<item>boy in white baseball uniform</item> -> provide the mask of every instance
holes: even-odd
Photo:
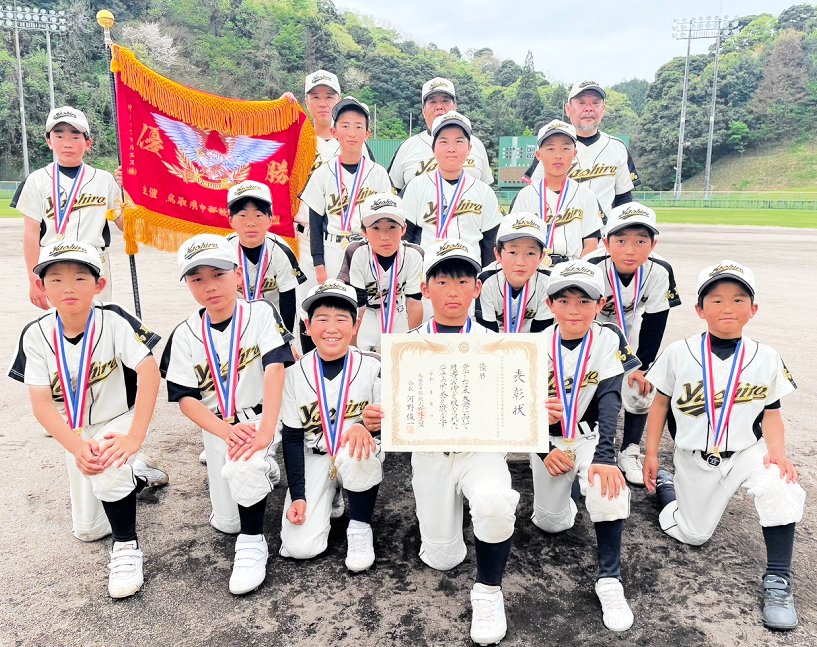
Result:
[[[137,475],[128,459],[136,454],[143,443],[154,408],[159,385],[159,369],[151,352],[160,338],[124,309],[112,303],[98,304],[93,300],[106,286],[98,251],[94,245],[66,239],[44,246],[34,269],[39,288],[54,308],[25,327],[8,376],[28,385],[33,412],[40,424],[65,448],[71,501],[73,533],[81,541],[94,541],[111,533],[113,541],[108,588],[111,598],[123,598],[135,594],[143,585],[142,555],[136,533],[136,494],[147,484],[145,479]]]
[[[586,507],[595,528],[599,568],[595,589],[602,606],[604,625],[612,631],[625,631],[633,624],[633,615],[626,601],[621,581],[621,540],[624,520],[629,516],[630,492],[615,460],[615,438],[617,421],[621,406],[621,386],[623,373],[638,366],[638,359],[631,354],[619,329],[614,324],[600,324],[594,320],[604,304],[604,286],[601,268],[580,259],[553,266],[548,287],[549,302],[556,324],[543,333],[548,337],[550,385],[547,405],[550,427],[550,452],[531,456],[534,492],[533,524],[549,533],[558,533],[573,527],[578,509],[570,494],[573,482],[577,477],[586,498]]]
[[[357,327],[357,295],[354,289],[336,279],[331,279],[312,290],[302,306],[307,313],[307,330],[316,347],[287,370],[282,411],[284,453],[289,489],[284,506],[281,535],[281,556],[302,559],[312,558],[326,550],[331,519],[340,515],[335,512],[340,487],[344,490],[349,502],[346,566],[352,572],[366,571],[375,561],[371,523],[382,473],[383,456],[379,440],[380,418],[367,419],[368,409],[380,403],[380,361],[377,355],[362,352],[350,344]]]
[[[23,252],[29,279],[29,294],[31,302],[42,309],[48,308],[45,295],[37,286],[39,277],[32,271],[38,260],[40,249],[55,241],[69,239],[91,244],[98,250],[102,263],[103,288],[100,300],[109,302],[111,295],[110,261],[106,248],[111,244],[109,220],[114,220],[120,231],[123,226],[122,218],[115,209],[121,198],[121,190],[110,173],[84,164],[83,159],[93,144],[87,119],[83,112],[68,106],[52,109],[46,121],[46,142],[57,160],[27,177],[15,207],[24,215]]]
[[[346,252],[339,279],[355,288],[358,297],[359,327],[353,343],[364,351],[380,352],[381,334],[405,332],[420,325],[423,312],[421,287],[423,260],[423,250],[419,246],[400,240],[406,229],[405,213],[400,198],[390,193],[370,196],[363,205],[361,221],[364,241],[351,244]]]
[[[534,212],[546,221],[547,231],[546,245],[551,265],[583,256],[596,248],[601,235],[602,215],[598,200],[588,188],[571,179],[568,175],[576,156],[576,132],[573,126],[560,120],[553,120],[540,129],[537,139],[538,146],[535,155],[544,170],[544,176],[519,191],[511,207],[511,213],[524,212]]]
[[[641,367],[627,373],[623,381],[622,402],[624,410],[624,429],[618,464],[630,484],[643,485],[640,443],[654,391],[643,373],[654,361],[662,341],[670,308],[680,304],[672,267],[667,261],[654,254],[658,233],[655,211],[634,201],[613,209],[603,231],[604,247],[589,254],[583,259],[602,268],[605,284],[605,304],[597,318],[599,322],[616,323],[622,331],[630,347],[641,362]]]
[[[291,338],[274,306],[265,300],[247,302],[237,298],[236,286],[242,277],[234,248],[224,237],[201,233],[184,242],[178,251],[180,274],[201,308],[176,327],[168,341],[162,357],[161,370],[167,381],[168,401],[178,402],[182,412],[202,429],[212,509],[210,524],[221,532],[238,534],[229,589],[234,594],[249,593],[265,580],[268,549],[263,533],[266,499],[281,476],[274,458],[273,442],[279,415],[284,377],[284,364],[294,361],[288,344]]]
[[[767,565],[763,581],[764,600],[762,617],[765,626],[779,630],[793,630],[798,621],[791,589],[791,571],[795,526],[802,518],[806,493],[797,482],[797,471],[785,453],[784,429],[779,400],[797,387],[776,350],[750,339],[743,330],[757,310],[755,277],[748,267],[727,259],[705,268],[699,275],[696,312],[706,323],[708,331],[671,344],[657,359],[646,375],[657,391],[648,417],[644,480],[648,490],[656,492],[661,511],[658,519],[662,529],[677,540],[694,545],[705,544],[713,534],[727,505],[739,488],[744,487],[753,497],[766,545]],[[665,422],[674,441],[674,478],[667,470],[659,469],[658,449]]]
[[[518,213],[503,219],[498,231],[495,252],[497,263],[480,274],[481,291],[475,307],[476,319],[480,324],[497,332],[541,332],[552,323],[553,317],[547,305],[547,287],[549,270],[539,268],[545,256],[546,229],[543,220],[533,213]]]

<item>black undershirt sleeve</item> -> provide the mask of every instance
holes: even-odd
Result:
[[[599,384],[594,395],[598,409],[598,420],[599,438],[594,457],[593,463],[611,465],[616,465],[615,452],[615,440],[619,413],[621,409],[621,392],[623,373],[619,375],[603,380]]]
[[[534,158],[533,162],[525,172],[523,176],[528,178],[528,179],[532,178],[533,173],[534,173],[536,168],[539,163],[538,159]]]
[[[422,298],[422,293],[414,293],[412,294],[408,294],[407,293],[406,298],[416,300],[421,300]]]
[[[645,313],[642,318],[638,347],[636,355],[641,362],[642,370],[646,370],[656,358],[666,327],[669,310],[655,313]]]
[[[286,366],[293,364],[294,360],[289,344],[285,344],[275,348],[263,355],[262,362],[264,369],[271,364],[280,363],[284,364]]]
[[[481,313],[475,313],[475,317],[478,323],[486,328],[491,330],[495,332],[499,332],[499,325],[497,321],[490,322],[483,319]]]
[[[489,230],[483,232],[483,236],[480,242],[481,262],[483,267],[490,265],[495,259],[494,250],[496,242],[496,238],[499,227],[499,224],[497,226]]]
[[[601,238],[601,230],[596,230],[587,236],[583,237],[582,241],[592,240],[590,239],[600,240]]]
[[[415,223],[411,222],[406,222],[406,231],[403,238],[407,242],[419,245],[421,241],[422,230],[421,226]]]
[[[531,333],[536,333],[544,331],[548,327],[553,323],[553,319],[545,320],[538,320],[534,319],[531,323]]]
[[[297,309],[296,300],[296,290],[293,289],[285,291],[279,292],[279,311],[284,324],[290,332],[294,334],[294,327]]]
[[[312,256],[314,266],[324,265],[324,216],[319,214],[310,208],[309,213],[310,241],[310,252]]]
[[[283,424],[282,429],[282,448],[288,485],[292,501],[305,500],[305,470],[304,447],[304,430],[300,428],[293,428]]]
[[[191,397],[197,400],[202,401],[202,396],[199,388],[183,386],[168,380],[167,384],[168,402],[180,402],[185,397]]]
[[[633,201],[632,191],[628,191],[626,192],[615,196],[612,205],[613,208]]]

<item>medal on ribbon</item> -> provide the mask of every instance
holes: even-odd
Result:
[[[586,374],[593,342],[593,331],[591,327],[584,336],[580,345],[574,373],[570,396],[568,398],[564,369],[564,362],[562,352],[562,340],[558,325],[553,334],[552,345],[553,371],[556,393],[564,408],[561,424],[563,437],[567,446],[565,453],[569,459],[575,462],[575,452],[572,448],[578,426],[579,393]]]
[[[335,461],[342,434],[344,421],[348,404],[353,373],[353,361],[351,351],[347,351],[341,374],[341,380],[335,412],[335,421],[332,421],[322,360],[316,350],[313,363],[315,384],[318,397],[318,406],[326,449],[330,457],[331,466],[329,472],[329,480],[335,480],[337,473]]]
[[[608,276],[612,291],[615,312],[619,328],[621,329],[628,343],[630,339],[637,315],[636,312],[644,287],[644,267],[639,267],[634,274],[632,279],[633,289],[632,320],[631,325],[628,329],[626,318],[625,311],[622,295],[622,286],[618,272],[614,264],[611,263],[611,267],[608,271]]]
[[[427,322],[426,329],[426,333],[432,333],[436,334],[439,332],[436,321],[433,317]],[[464,325],[457,333],[469,333],[471,329],[471,320],[468,316]]]
[[[727,428],[736,396],[739,386],[740,375],[742,371],[745,349],[742,339],[738,342],[731,365],[726,386],[724,390],[720,413],[716,418],[715,386],[710,335],[707,331],[702,337],[701,344],[701,360],[706,413],[709,426],[714,432],[712,456],[716,459],[710,465],[716,466],[720,464],[720,447]]]
[[[511,285],[506,281],[504,288],[504,333],[517,333],[521,332],[524,323],[526,307],[529,293],[529,282],[524,286],[517,301],[518,304],[515,312],[513,307],[514,301]]]
[[[251,286],[250,277],[250,263],[241,244],[238,247],[238,253],[240,264],[242,268],[242,289],[245,300],[249,302],[258,299],[263,299],[263,286],[266,273],[269,267],[271,255],[269,249],[266,238],[263,243],[257,266],[257,274]]]
[[[455,186],[451,200],[446,209],[443,187],[446,182],[438,170],[435,175],[435,182],[437,202],[436,225],[436,236],[437,240],[442,240],[447,237],[447,233],[450,222],[455,215],[458,204],[465,190],[465,171],[461,172],[460,176]]]
[[[551,213],[551,218],[548,220],[547,187],[545,179],[540,180],[540,210],[541,216],[545,222],[547,227],[545,248],[548,253],[554,251],[555,230],[558,222],[558,218],[567,196],[570,182],[569,178],[565,177],[562,183],[557,199],[555,208]]]
[[[380,295],[380,309],[381,331],[384,333],[391,333],[393,330],[397,309],[398,277],[399,249],[395,257],[389,272],[388,285],[386,294],[382,293],[381,288],[383,271],[377,258],[376,254],[372,250],[370,262],[376,281],[377,290]]]
[[[94,343],[95,327],[94,307],[91,309],[84,331],[75,389],[72,381],[65,348],[64,328],[60,316],[56,313],[56,325],[54,329],[53,338],[58,377],[62,390],[67,420],[69,427],[81,434],[84,423],[85,411]]]
[[[361,157],[349,194],[349,199],[346,208],[343,207],[343,202],[344,186],[342,173],[343,169],[339,155],[336,159],[336,176],[341,215],[341,230],[345,233],[351,233],[352,229],[352,218],[362,187],[366,157]]]
[[[240,340],[243,313],[243,309],[237,303],[230,324],[230,341],[226,375],[222,377],[221,362],[213,339],[210,315],[205,311],[202,320],[202,334],[208,366],[211,373],[219,407],[223,420],[231,424],[236,423],[236,392],[239,374]]]
[[[82,164],[71,185],[66,198],[65,205],[61,204],[60,176],[59,165],[55,161],[52,165],[52,201],[54,209],[55,226],[56,234],[58,239],[64,239],[66,228],[85,174],[86,166]]]

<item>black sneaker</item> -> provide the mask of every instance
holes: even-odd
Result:
[[[786,578],[778,575],[765,575],[763,579],[763,608],[762,617],[764,625],[770,629],[783,630],[792,630],[798,625],[798,619],[790,584]]]

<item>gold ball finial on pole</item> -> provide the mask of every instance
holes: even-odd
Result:
[[[96,20],[100,27],[101,27],[105,30],[110,30],[113,26],[115,22],[113,13],[108,10],[103,9],[97,12],[96,16]]]

